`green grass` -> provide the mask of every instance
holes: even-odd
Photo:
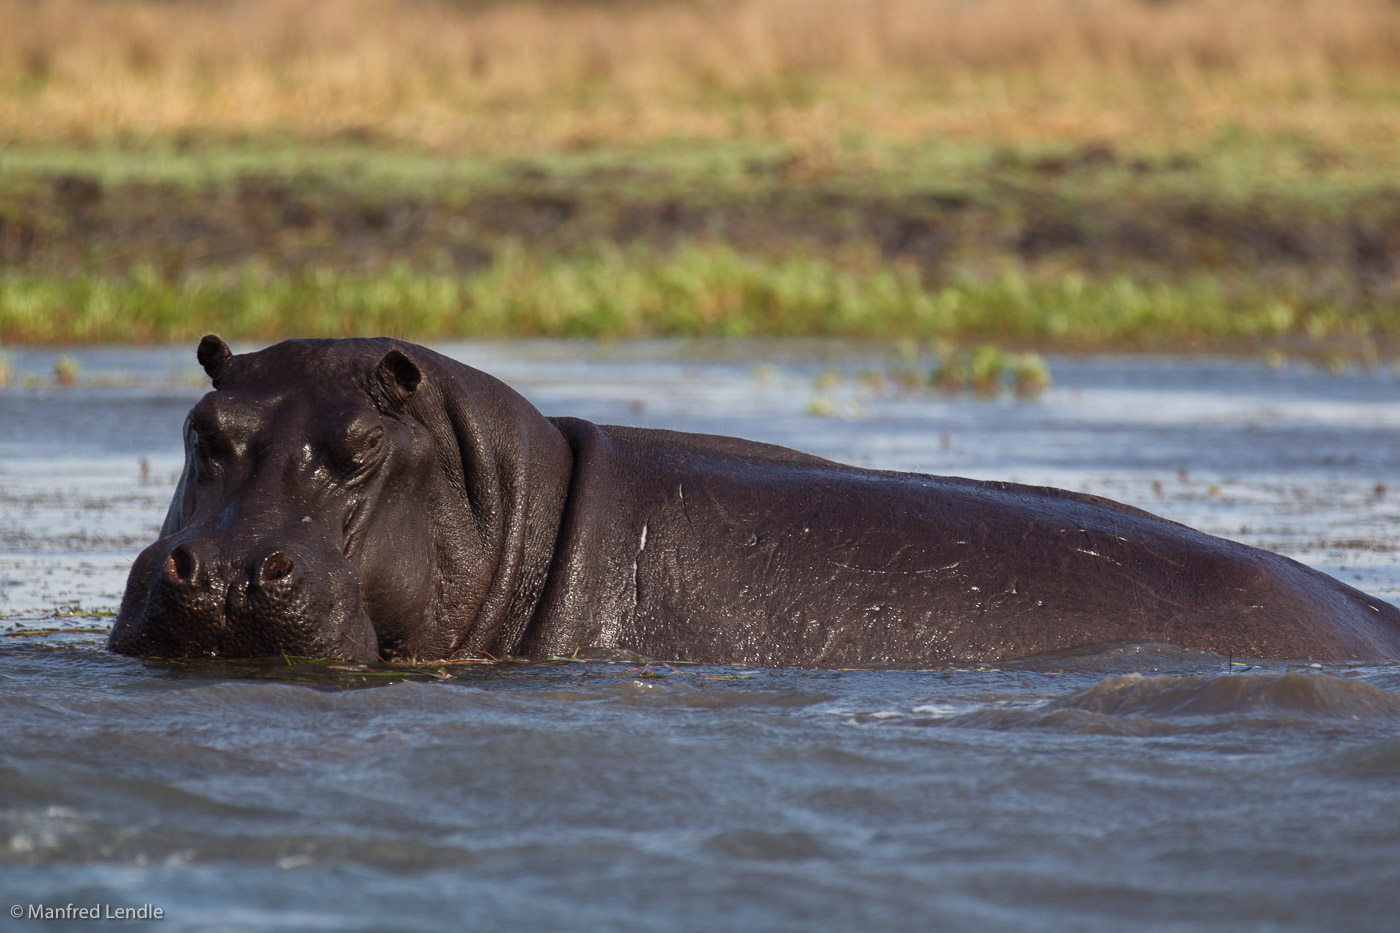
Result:
[[[589,176],[620,170],[632,172],[630,183],[645,189],[652,180],[669,188],[694,182],[722,184],[741,175],[755,163],[778,163],[790,155],[782,145],[767,143],[665,143],[624,150],[598,149],[544,152],[530,158],[447,157],[415,149],[357,144],[310,144],[294,140],[265,139],[180,145],[159,138],[140,145],[79,147],[0,145],[0,191],[28,186],[41,179],[63,173],[92,177],[106,185],[140,182],[193,188],[234,184],[241,176],[256,175],[294,179],[338,179],[348,187],[388,195],[491,188],[521,174],[540,173],[575,184],[587,184]]]
[[[490,189],[532,172],[581,190],[617,185],[619,172],[633,192],[703,196],[748,193],[792,176],[824,189],[891,194],[946,191],[986,198],[1009,186],[1044,184],[1049,173],[1055,190],[1068,197],[1189,194],[1232,202],[1267,196],[1316,208],[1345,202],[1378,190],[1396,191],[1400,159],[1400,140],[1356,141],[1343,152],[1301,133],[1263,135],[1225,127],[1209,138],[1186,140],[1176,148],[1103,146],[1092,140],[1006,146],[981,140],[925,139],[913,142],[851,132],[837,144],[806,149],[769,141],[663,141],[635,147],[543,151],[531,157],[451,157],[405,147],[351,143],[321,144],[278,138],[180,143],[158,137],[139,144],[89,147],[0,145],[0,193],[64,172],[92,177],[107,185],[137,182],[195,187],[229,184],[246,175],[315,180],[332,179],[358,191],[385,195]]]
[[[397,268],[368,276],[322,269],[283,275],[254,267],[169,280],[147,267],[119,277],[87,274],[61,278],[31,274],[0,277],[0,338],[36,342],[187,341],[214,330],[231,339],[272,339],[297,335],[391,334],[410,338],[556,336],[614,339],[683,336],[820,336],[884,339],[974,338],[1066,348],[1181,346],[1214,341],[1264,341],[1288,336],[1320,341],[1389,340],[1400,336],[1400,320],[1389,307],[1358,311],[1303,297],[1282,286],[1268,289],[1204,272],[1171,281],[1147,282],[1124,275],[1091,276],[1077,271],[1029,275],[1015,268],[929,287],[910,264],[838,264],[819,256],[798,254],[763,260],[745,257],[722,245],[693,244],[661,257],[642,250],[606,250],[590,256],[540,258],[513,249],[477,273],[461,276]]]

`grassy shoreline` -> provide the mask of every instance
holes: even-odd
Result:
[[[1285,345],[1375,358],[1400,339],[1400,193],[1389,152],[1227,134],[1183,149],[1121,148],[1100,143],[1017,147],[938,140],[916,145],[868,140],[835,150],[819,165],[786,146],[680,143],[637,149],[544,154],[534,159],[447,159],[416,151],[262,143],[231,147],[131,149],[0,148],[0,342],[43,344],[183,341],[214,329],[232,338],[271,339],[295,333],[389,333],[412,338],[558,336],[622,339],[661,336],[829,336],[862,339],[988,340],[1049,350],[1186,349],[1225,351]]]
[[[1177,282],[1145,282],[1120,274],[1091,277],[1077,271],[1029,276],[1010,268],[995,276],[927,286],[911,265],[851,270],[810,255],[758,262],[722,246],[690,246],[662,259],[622,253],[541,261],[524,255],[502,258],[482,272],[464,275],[418,272],[402,266],[366,276],[323,269],[288,275],[253,269],[168,281],[147,268],[128,276],[0,276],[0,338],[16,344],[184,342],[214,330],[229,338],[270,340],[308,332],[332,337],[372,333],[417,338],[581,337],[612,340],[654,337],[838,337],[881,340],[918,339],[987,340],[1052,349],[1228,348],[1306,341],[1373,354],[1400,341],[1400,320],[1392,308],[1356,309],[1291,301],[1278,290],[1243,291],[1220,277],[1199,273]]]

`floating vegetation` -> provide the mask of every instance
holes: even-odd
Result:
[[[980,396],[996,396],[1008,391],[1020,398],[1036,398],[1053,383],[1049,368],[1038,352],[1012,353],[1003,351],[994,345],[983,343],[969,349],[945,345],[937,351],[938,363],[927,373],[927,385],[948,392],[970,391]]]
[[[76,385],[79,365],[76,359],[71,356],[61,356],[56,360],[54,370],[54,378],[57,384],[64,387],[72,387]]]
[[[858,395],[862,392],[881,396],[889,391],[908,392],[938,391],[948,393],[969,392],[981,397],[991,398],[1009,394],[1019,399],[1036,399],[1053,383],[1050,368],[1040,354],[1032,352],[1006,352],[990,342],[964,348],[945,341],[936,345],[932,367],[916,340],[900,340],[884,369],[864,368],[851,375],[831,367],[824,368],[812,379],[816,393],[807,401],[806,414],[826,418],[860,417],[862,409],[856,397],[839,398],[843,387]]]
[[[862,411],[858,402],[853,399],[842,401],[836,401],[826,395],[816,395],[809,400],[806,407],[807,414],[825,418],[858,417]]]

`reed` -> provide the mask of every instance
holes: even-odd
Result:
[[[595,145],[627,145],[668,138],[774,138],[816,150],[853,133],[1018,138],[1174,139],[1227,125],[1260,132],[1302,132],[1333,141],[1393,141],[1400,130],[1400,6],[1388,0],[886,0],[699,0],[491,3],[436,0],[227,0],[203,3],[174,0],[0,0],[0,137],[20,143],[263,136],[387,141],[449,152],[500,153]]]

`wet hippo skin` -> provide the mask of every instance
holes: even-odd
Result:
[[[290,341],[238,356],[212,335],[197,350],[215,388],[194,406],[185,425],[186,465],[158,540],[136,558],[109,645],[116,652],[153,657],[291,655],[356,659],[439,659],[472,652],[529,657],[568,656],[582,649],[624,650],[659,659],[806,666],[933,664],[959,659],[1004,660],[1110,642],[1155,642],[1253,658],[1400,658],[1400,610],[1295,561],[1200,532],[1111,500],[1054,489],[853,468],[776,446],[725,437],[599,425],[572,418],[546,418],[501,381],[422,347],[387,339]]]

